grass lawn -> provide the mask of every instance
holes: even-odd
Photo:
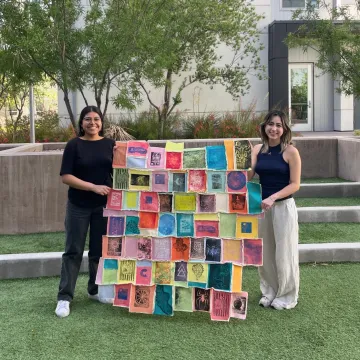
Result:
[[[253,268],[245,268],[243,278],[243,289],[249,292],[248,318],[244,321],[233,319],[228,322],[212,322],[208,313],[188,313],[176,312],[171,318],[139,314],[130,314],[127,309],[113,307],[88,300],[86,296],[86,276],[80,276],[71,315],[65,319],[57,319],[54,313],[56,292],[59,278],[50,278],[0,281],[1,325],[0,349],[1,359],[57,360],[66,359],[104,359],[127,358],[139,360],[162,359],[271,359],[286,360],[309,359],[313,360],[360,359],[358,336],[360,329],[358,302],[360,295],[360,264],[338,264],[323,266],[301,265],[301,285],[299,305],[295,309],[280,311],[262,308],[257,305],[259,295],[257,271]]]
[[[299,238],[301,244],[321,243],[348,242],[360,242],[360,223],[300,223],[299,226]]]
[[[298,207],[314,207],[318,206],[322,207],[331,206],[360,206],[360,197],[347,197],[343,198],[295,198],[297,208]]]
[[[64,252],[65,235],[62,231],[55,233],[28,234],[20,235],[0,235],[0,244],[1,254],[22,253],[45,252]],[[300,230],[300,243],[315,243],[338,242],[360,242],[360,224],[354,223],[305,223],[299,224]],[[86,250],[89,248],[86,244]]]

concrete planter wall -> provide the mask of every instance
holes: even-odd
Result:
[[[32,233],[43,232],[63,231],[64,225],[65,206],[67,198],[67,187],[62,184],[59,173],[62,157],[62,151],[53,151],[64,148],[65,144],[29,144],[15,147],[11,149],[0,151],[0,234]],[[360,140],[356,138],[298,138],[294,140],[302,158],[302,178],[314,177],[325,178],[338,176],[349,180],[360,181]],[[223,140],[185,140],[185,147],[201,147],[207,145],[221,144]],[[153,145],[163,145],[165,141],[151,141]],[[259,142],[259,139],[250,139],[254,144]]]

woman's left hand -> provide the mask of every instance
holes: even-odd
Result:
[[[263,200],[261,205],[263,210],[266,211],[270,210],[271,208],[274,204],[275,202],[275,198],[274,200],[271,196]]]

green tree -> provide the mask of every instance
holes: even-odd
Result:
[[[133,71],[134,79],[143,90],[150,104],[157,111],[159,123],[159,137],[163,136],[165,125],[169,116],[177,105],[182,102],[181,96],[184,89],[192,84],[197,82],[209,85],[221,84],[235,99],[246,93],[250,89],[249,74],[255,75],[260,78],[264,76],[264,68],[260,62],[259,52],[263,47],[259,40],[259,32],[257,25],[262,16],[257,14],[254,7],[245,0],[230,0],[226,1],[210,0],[168,0],[159,13],[157,24],[144,36],[140,40],[138,58],[143,66]],[[218,66],[223,57],[218,50],[220,45],[226,45],[234,54],[233,59],[222,66]],[[149,87],[161,89],[163,96],[163,104],[156,104]],[[175,80],[180,81],[180,86],[174,89]]]
[[[81,41],[81,30],[76,27],[82,13],[81,0],[39,0],[35,1],[27,0],[20,1],[16,0],[1,0],[0,5],[0,16],[1,20],[0,35],[6,46],[6,51],[27,65],[29,75],[39,73],[54,82],[64,94],[64,101],[71,121],[75,128],[75,119],[69,98],[70,91],[76,90],[76,80],[81,79],[81,74],[84,51]]]
[[[305,24],[301,25],[297,32],[289,34],[286,43],[290,48],[296,47],[300,47],[305,51],[311,49],[317,52],[318,56],[316,66],[325,72],[329,72],[334,79],[340,79],[340,84],[338,90],[348,95],[352,94],[359,98],[360,94],[360,41],[359,22],[354,19],[354,8],[343,6],[334,8],[323,0],[319,0],[317,4],[308,4],[305,10],[298,10],[294,12],[293,19],[305,21]],[[360,3],[357,1],[357,7],[360,11]],[[325,19],[323,13],[328,14]]]

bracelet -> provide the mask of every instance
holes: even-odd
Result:
[[[276,200],[276,198],[275,200],[271,194],[270,198],[274,203]]]

